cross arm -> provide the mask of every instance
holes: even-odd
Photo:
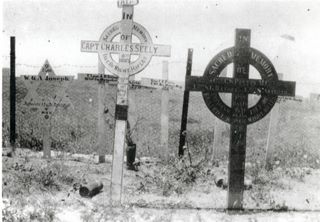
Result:
[[[213,92],[228,93],[238,93],[259,94],[263,94],[285,96],[295,96],[295,82],[287,81],[272,80],[250,79],[239,79],[223,77],[215,78],[194,76],[186,77],[186,90],[191,91]]]

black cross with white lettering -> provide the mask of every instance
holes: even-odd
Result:
[[[245,170],[246,138],[247,125],[261,119],[270,111],[277,100],[278,95],[283,96],[295,96],[295,82],[283,81],[279,81],[275,70],[272,64],[262,53],[255,49],[250,47],[250,30],[246,29],[237,29],[236,32],[235,46],[224,50],[212,59],[206,69],[203,77],[191,76],[186,76],[186,91],[202,91],[205,102],[212,113],[222,120],[231,124],[230,135],[229,162],[228,185],[228,209],[238,210],[243,208],[244,174]],[[220,73],[228,64],[234,62],[233,78],[218,77]],[[260,94],[261,98],[255,106],[248,108],[248,94]],[[262,79],[249,79],[249,65],[253,65],[260,73]],[[219,93],[232,93],[232,98],[231,107],[227,106],[220,98]]]

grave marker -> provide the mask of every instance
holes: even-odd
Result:
[[[117,97],[115,116],[116,121],[115,128],[115,135],[112,165],[111,188],[111,204],[121,205],[123,172],[123,165],[125,145],[125,138],[127,126],[128,114],[128,90],[129,76],[136,74],[143,70],[149,63],[153,55],[154,56],[170,56],[171,47],[166,45],[157,45],[152,43],[151,37],[145,28],[139,24],[133,21],[134,5],[138,4],[138,1],[128,0],[118,0],[118,6],[122,8],[122,17],[121,21],[114,23],[105,29],[101,36],[99,41],[81,41],[81,51],[83,52],[98,53],[100,59],[108,71],[118,76]],[[140,43],[132,43],[132,35],[134,35],[139,39]],[[119,62],[115,61],[112,57],[112,53],[119,56]],[[118,35],[120,35],[120,42],[111,42]],[[138,55],[138,59],[134,61],[131,61],[131,55]]]
[[[160,141],[161,146],[160,146],[163,153],[162,155],[165,162],[167,162],[169,159],[168,141],[169,137],[169,124],[168,126],[169,118],[168,108],[169,100],[169,92],[167,84],[164,84],[162,89],[161,96],[161,143]],[[163,81],[168,82],[168,61],[163,61],[162,66],[162,77]]]
[[[210,61],[204,73],[203,77],[193,76],[186,77],[186,91],[202,91],[203,97],[206,104],[212,113],[222,120],[230,124],[230,132],[228,186],[228,209],[233,210],[239,210],[243,208],[244,175],[245,169],[246,139],[247,125],[255,122],[263,118],[272,108],[276,102],[279,95],[290,96],[294,96],[295,92],[295,82],[283,81],[279,81],[277,74],[273,66],[267,57],[257,50],[250,47],[250,30],[246,29],[236,29],[235,43],[235,47],[228,48],[220,52]],[[233,78],[219,77],[220,73],[226,66],[233,62],[234,66]],[[261,96],[257,104],[252,107],[248,108],[248,94],[260,94]],[[228,106],[220,99],[219,92],[232,93],[231,107]],[[249,64],[254,66],[261,75],[261,79],[249,79]]]
[[[274,146],[275,139],[276,133],[277,125],[279,121],[279,111],[280,105],[278,101],[273,107],[270,113],[270,118],[269,123],[267,140],[266,149],[266,161],[265,166],[266,170],[271,170],[272,168],[272,161]],[[278,74],[279,81],[283,79],[283,74],[279,73]]]
[[[161,79],[148,78],[143,77],[140,81],[140,85],[143,86],[153,88],[163,89],[164,87],[170,89],[175,89],[180,90],[184,87],[180,84],[172,81]]]
[[[99,81],[103,80],[104,82],[108,82],[110,85],[110,83],[117,84],[118,80],[118,77],[113,75],[108,75],[103,73],[99,74],[100,73],[95,74],[91,73],[78,73],[78,80],[87,81]]]
[[[37,108],[43,118],[44,123],[43,126],[43,158],[51,158],[51,117],[54,112],[58,107],[62,107],[66,108],[70,106],[73,108],[72,104],[65,92],[66,88],[73,79],[73,76],[59,76],[54,73],[52,68],[47,59],[44,64],[40,70],[38,75],[22,75],[21,77],[24,83],[28,90],[26,97],[22,100],[22,105],[28,108]],[[46,92],[45,95],[40,95],[36,92],[42,83],[51,83],[58,83],[61,87],[60,88],[50,92]],[[50,93],[51,97],[48,95]]]

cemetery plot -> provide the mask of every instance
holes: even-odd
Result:
[[[4,197],[13,201],[12,205],[7,210],[17,210],[22,213],[24,208],[19,208],[19,199],[15,192],[24,191],[24,198],[29,206],[33,206],[40,211],[51,209],[55,216],[59,217],[61,212],[70,210],[75,214],[79,209],[79,216],[106,217],[113,212],[108,204],[111,162],[111,156],[108,156],[106,163],[100,165],[96,164],[92,155],[97,150],[89,144],[96,142],[96,121],[93,114],[97,108],[97,82],[74,80],[70,86],[67,92],[76,110],[80,110],[82,114],[73,111],[55,114],[72,118],[73,115],[80,128],[71,121],[70,129],[64,125],[59,129],[71,139],[71,134],[69,130],[73,129],[78,141],[81,146],[72,146],[78,155],[66,155],[57,157],[53,151],[53,159],[51,163],[43,162],[40,155],[24,149],[17,149],[19,158],[15,159],[3,157],[3,187]],[[137,160],[141,160],[141,164],[137,173],[124,171],[124,202],[129,204],[128,210],[117,215],[122,217],[126,211],[130,216],[133,209],[145,206],[160,208],[202,208],[225,209],[226,205],[227,190],[214,184],[216,175],[222,175],[227,177],[227,150],[222,151],[219,167],[208,166],[205,157],[205,148],[210,148],[213,143],[213,129],[214,117],[203,101],[201,93],[191,92],[188,123],[187,139],[190,152],[192,165],[190,164],[188,155],[184,155],[183,159],[166,164],[155,162],[151,158],[147,162],[143,157],[157,157],[162,150],[154,148],[160,141],[159,132],[161,91],[146,89],[138,89],[130,91],[137,94],[135,98],[137,112],[146,117],[147,121],[143,121],[139,127],[137,136],[141,138],[145,135],[152,135],[138,141]],[[299,102],[288,100],[282,103],[283,108],[280,107],[279,124],[276,135],[273,171],[269,172],[264,171],[265,149],[269,120],[268,116],[260,121],[249,125],[247,134],[246,165],[246,179],[252,180],[252,189],[244,191],[244,207],[257,209],[294,210],[306,210],[319,209],[318,188],[319,151],[316,143],[320,142],[317,129],[320,125],[319,109],[313,109],[312,105],[305,101]],[[179,140],[179,131],[182,106],[183,92],[169,90],[169,145],[175,153]],[[102,180],[104,185],[103,192],[91,199],[81,199],[77,191],[67,194],[77,182],[82,183],[84,177],[87,181]],[[4,119],[9,119],[6,112],[8,105],[8,83],[4,82]],[[18,91],[26,95],[26,91],[22,80],[18,79]],[[109,113],[114,113],[114,100],[106,97],[106,104],[113,104],[113,108],[108,105]],[[42,181],[40,175],[44,178],[52,178],[53,185],[46,185],[37,181]],[[103,215],[89,213],[92,205],[97,208],[99,212],[108,212]],[[228,140],[229,136],[228,131],[223,131],[223,141]],[[53,195],[44,194],[38,186],[53,193]],[[19,92],[17,108],[21,107],[22,99]],[[32,177],[30,187],[27,182],[21,183],[21,177],[26,181]],[[112,87],[109,92],[115,97],[116,88]],[[59,172],[56,176],[50,176],[50,171]],[[59,184],[59,189],[53,184]],[[158,123],[159,129],[154,128]],[[31,166],[34,171],[29,171]],[[54,208],[56,203],[59,208]],[[90,155],[79,155],[85,153]],[[283,211],[281,215],[287,214]],[[107,152],[111,154],[111,149]],[[108,117],[111,123],[112,119]]]
[[[185,88],[168,81],[169,62],[163,60],[162,79],[142,78],[139,82],[129,77],[143,70],[154,56],[170,56],[170,46],[153,44],[150,36],[143,26],[133,21],[133,6],[138,4],[138,0],[118,0],[118,7],[122,8],[122,20],[111,25],[102,34],[99,41],[81,41],[81,52],[98,53],[98,74],[80,74],[76,81],[70,76],[57,76],[47,60],[38,75],[30,76],[23,75],[17,80],[18,134],[18,147],[33,139],[42,141],[45,160],[35,148],[37,144],[28,144],[32,149],[18,149],[15,157],[11,159],[4,148],[3,163],[3,210],[4,220],[13,221],[39,220],[44,221],[66,220],[79,221],[137,220],[172,221],[201,221],[216,216],[202,210],[222,211],[225,217],[225,209],[249,212],[248,220],[257,220],[256,211],[267,217],[270,211],[320,210],[320,154],[319,149],[320,107],[315,104],[319,96],[311,96],[308,102],[295,99],[295,82],[283,81],[267,57],[250,46],[250,30],[236,29],[235,47],[228,48],[217,54],[209,63],[202,77],[192,76],[192,48],[188,52]],[[229,150],[219,150],[220,156],[210,153],[213,145],[229,139]],[[127,155],[127,167],[133,171],[123,169],[124,157],[133,147],[138,149],[135,162]],[[262,79],[249,79],[249,65],[256,67]],[[226,77],[223,72],[229,63],[234,63],[233,78]],[[8,83],[4,83],[4,107],[8,107]],[[218,132],[217,118],[231,126]],[[8,114],[4,112],[3,130],[7,136]],[[231,97],[230,106],[220,93],[229,93]],[[308,219],[316,220],[318,215],[306,215]],[[106,75],[104,65],[114,75]],[[139,39],[139,43],[131,41],[134,35]],[[184,88],[185,92],[172,90],[176,88]],[[23,134],[26,127],[31,134]],[[249,94],[259,95],[254,100]],[[133,60],[132,55],[136,55],[139,59]],[[190,211],[195,209],[196,213],[190,215]],[[119,34],[120,41],[114,41]],[[283,214],[290,217],[292,212]],[[242,215],[237,212],[236,219]]]

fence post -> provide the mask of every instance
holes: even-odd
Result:
[[[163,154],[163,158],[166,163],[169,159],[168,140],[169,127],[168,124],[169,118],[168,109],[169,97],[168,78],[168,61],[163,61],[162,66],[162,78],[165,82],[166,83],[164,87],[162,88],[161,99],[161,149]]]
[[[10,39],[10,139],[11,153],[12,157],[15,153],[16,137],[16,86],[15,67],[15,56],[16,58],[15,51],[15,36],[11,36]]]
[[[103,76],[101,76],[101,78],[99,82],[98,83],[98,148],[97,146],[98,150],[99,157],[98,161],[99,163],[103,163],[105,162],[106,148],[106,131],[104,114],[104,110],[105,90],[105,83],[103,79]],[[104,66],[98,57],[98,73],[99,75],[104,75],[105,74],[105,70]]]

